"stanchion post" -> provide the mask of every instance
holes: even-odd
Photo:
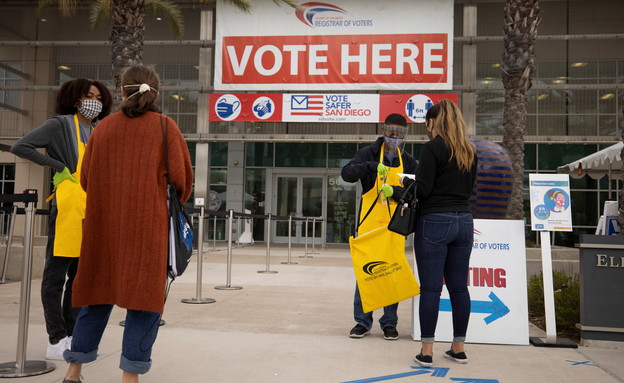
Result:
[[[217,302],[212,298],[201,298],[202,292],[203,252],[203,232],[204,226],[203,224],[205,216],[204,198],[195,198],[195,205],[200,208],[198,231],[197,267],[196,294],[195,298],[182,299],[180,302],[190,304],[204,304]]]
[[[27,189],[22,201],[26,203],[25,214],[25,224],[23,249],[23,264],[22,277],[20,289],[20,303],[16,360],[17,361],[0,364],[0,378],[10,378],[30,376],[43,374],[52,371],[56,368],[55,364],[47,361],[27,361],[26,356],[30,303],[32,268],[32,243],[35,205],[37,200],[37,190]]]
[[[270,264],[271,242],[271,232],[272,218],[271,213],[268,214],[267,223],[267,238],[266,243],[267,241],[266,254],[266,268],[267,269],[258,271],[258,273],[271,274],[279,273],[276,271],[271,271],[270,268]]]
[[[307,258],[308,256],[308,227],[309,217],[306,217],[305,220],[304,231],[305,229],[305,240],[304,255],[299,257],[302,258]]]
[[[316,221],[316,217],[313,217],[312,222],[313,222],[312,233],[312,254],[316,254],[315,251],[315,239],[316,239],[315,235]]]
[[[227,251],[227,278],[225,286],[216,286],[215,289],[224,290],[238,290],[243,288],[240,286],[231,286],[231,275],[232,253],[232,237],[233,215],[233,210],[229,209],[228,228],[228,237],[227,242],[228,240]]]
[[[6,245],[5,253],[5,257],[3,263],[3,267],[2,276],[0,284],[6,283],[6,276],[8,267],[8,263],[12,244],[12,240],[14,231],[15,221],[17,213],[17,205],[14,204],[12,208],[11,219],[8,234]]]
[[[217,216],[215,215],[213,219],[213,251],[217,250],[216,249],[216,243],[217,225]]]
[[[280,262],[283,264],[297,264],[297,262],[292,262],[291,259],[291,244],[292,224],[292,215],[289,215],[288,220],[288,261],[286,262]]]

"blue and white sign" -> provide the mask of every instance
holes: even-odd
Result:
[[[474,240],[468,277],[468,287],[471,299],[471,312],[466,341],[476,343],[508,344],[527,345],[529,340],[526,264],[524,229],[523,220],[496,220],[474,219]],[[445,286],[442,292],[435,336],[436,341],[452,341],[453,335],[452,316],[450,298]],[[420,328],[418,311],[420,296],[415,296],[413,300],[413,340],[420,340]],[[417,268],[413,269],[418,279]]]
[[[230,94],[225,94],[217,101],[216,106],[216,112],[218,116],[222,119],[226,121],[230,121],[236,119],[240,113],[241,109],[241,103],[237,96]]]
[[[275,110],[275,106],[272,99],[265,96],[263,96],[256,99],[253,103],[252,110],[254,115],[258,118],[264,120],[269,118],[274,115]]]
[[[571,204],[569,175],[565,174],[529,174],[530,197],[531,211],[531,222],[532,230],[537,231],[572,231],[572,223]]]
[[[405,114],[411,122],[418,123],[424,123],[426,114],[429,108],[433,107],[433,101],[426,95],[418,94],[413,96],[407,101],[406,105]]]

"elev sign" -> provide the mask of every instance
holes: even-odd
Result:
[[[337,0],[330,3],[310,2],[300,3],[295,11],[286,7],[279,7],[270,2],[258,4],[251,14],[237,13],[230,5],[223,2],[217,3],[217,29],[215,59],[215,90],[331,90],[348,89],[452,89],[452,60],[453,0],[401,0],[380,3],[372,0]]]

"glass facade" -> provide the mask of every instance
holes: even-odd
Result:
[[[200,85],[201,56],[210,46],[200,42],[201,12],[191,3],[181,2],[186,33],[181,42],[173,40],[167,28],[152,16],[147,17],[143,62],[155,65],[162,81],[160,102],[164,112],[175,119],[188,140],[194,164],[197,144],[208,144],[208,179],[202,181],[222,198],[221,210],[225,210],[228,194],[241,196],[238,210],[247,209],[258,214],[277,213],[282,201],[273,201],[278,181],[300,194],[292,203],[296,205],[298,198],[310,199],[321,205],[315,212],[326,216],[325,240],[330,243],[346,243],[354,225],[358,186],[340,180],[340,170],[352,157],[356,150],[374,141],[378,133],[378,124],[355,123],[349,124],[256,122],[252,123],[210,122],[203,131],[207,90]],[[525,200],[528,199],[528,173],[554,173],[558,166],[571,162],[621,140],[624,128],[624,40],[618,37],[624,32],[624,10],[620,0],[560,1],[540,1],[541,17],[536,45],[536,71],[528,97],[528,111],[525,135]],[[51,115],[55,90],[59,84],[76,77],[90,77],[112,85],[108,30],[94,31],[89,28],[86,9],[80,9],[69,24],[53,6],[39,19],[33,18],[34,4],[0,6],[0,40],[4,43],[0,48],[0,139],[10,141],[35,128]],[[461,38],[465,25],[475,23],[477,37],[493,37],[468,43],[457,39],[454,44],[453,81],[456,89],[445,91],[422,91],[426,93],[458,93],[460,105],[472,94],[477,95],[473,114],[467,117],[474,122],[474,137],[500,142],[503,134],[504,91],[501,76],[503,0],[466,1],[456,0],[454,8],[455,38]],[[555,234],[554,245],[573,246],[580,233],[594,232],[604,201],[617,199],[616,193],[622,182],[599,179],[571,179],[574,232]],[[423,124],[412,124],[405,149],[418,158],[421,145],[427,140]],[[476,44],[476,61],[468,63],[464,50],[465,44]],[[266,226],[255,224],[254,240],[265,240]],[[229,142],[244,142],[242,157],[236,158]],[[466,20],[464,10],[476,6],[476,19]],[[322,194],[312,196],[300,187],[322,188]],[[527,241],[537,241],[527,219]],[[242,173],[233,172],[234,158],[243,168]],[[475,73],[465,75],[465,68],[474,68]],[[33,41],[41,42],[39,47],[25,44]],[[527,200],[524,216],[529,217]],[[23,90],[7,89],[19,85]]]

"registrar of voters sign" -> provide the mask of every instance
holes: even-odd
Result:
[[[474,343],[508,344],[525,345],[529,344],[529,336],[524,222],[520,220],[500,220],[474,219],[473,246],[467,280],[471,303],[470,317],[465,342]],[[441,295],[435,341],[453,341],[452,307],[448,291],[445,286]],[[413,298],[413,324],[412,335],[414,340],[420,340],[420,330],[419,311],[420,295]],[[417,269],[414,269],[415,276],[419,279]]]
[[[565,174],[529,174],[531,217],[531,225],[533,231],[572,231],[572,223],[571,204],[569,175]]]

